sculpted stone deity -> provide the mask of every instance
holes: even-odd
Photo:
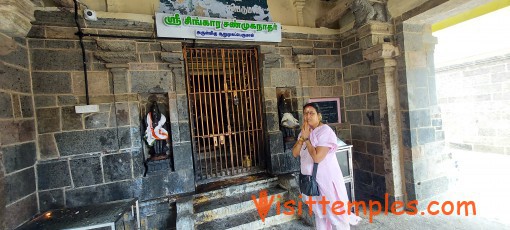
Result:
[[[151,159],[158,159],[167,157],[166,153],[168,149],[167,145],[168,135],[168,131],[165,129],[166,125],[166,118],[160,111],[156,101],[154,101],[151,106],[150,110],[146,117],[146,127],[145,138],[150,148],[149,154],[151,155]]]

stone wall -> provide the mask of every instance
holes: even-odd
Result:
[[[388,123],[395,123],[396,119],[393,115],[395,111],[394,93],[386,93],[392,90],[392,81],[386,84],[387,78],[393,79],[395,75],[395,61],[391,58],[399,54],[392,45],[393,37],[391,24],[381,23],[371,23],[357,31],[350,31],[339,36],[319,36],[325,40],[313,41],[309,40],[318,40],[318,36],[313,34],[298,34],[284,33],[284,40],[278,46],[280,53],[265,55],[265,61],[272,64],[270,70],[264,65],[264,72],[270,71],[271,75],[263,74],[265,95],[266,101],[266,118],[268,122],[268,132],[271,149],[271,169],[275,172],[285,162],[293,161],[290,152],[280,153],[276,150],[280,149],[281,132],[277,128],[271,129],[271,116],[277,117],[275,106],[269,107],[275,103],[274,87],[296,87],[302,91],[300,105],[310,98],[337,97],[341,99],[342,123],[330,125],[336,130],[338,137],[347,142],[353,144],[353,157],[356,194],[356,200],[384,200],[385,193],[389,192],[391,200],[402,199],[401,191],[396,193],[394,187],[400,183],[399,167],[393,168],[393,165],[399,165],[399,152],[393,150],[400,137],[397,133],[389,134],[397,131],[393,126],[389,127]],[[286,46],[292,47],[292,60],[288,56]],[[393,49],[386,51],[386,45],[390,45]],[[327,48],[325,53],[321,53],[323,48]],[[295,78],[298,73],[301,79]],[[294,171],[290,169],[282,172]],[[373,55],[380,52],[384,54]],[[274,140],[276,145],[270,142]]]
[[[34,165],[37,159],[36,145],[35,116],[32,93],[30,70],[26,38],[12,38],[0,32],[0,39],[2,43],[0,58],[0,126],[1,130],[0,135],[0,229],[12,229],[35,215],[38,210],[36,188],[36,171]]]
[[[2,132],[0,150],[0,228],[12,228],[27,220],[37,212],[57,207],[83,205],[133,197],[150,200],[142,210],[147,217],[143,221],[158,220],[163,222],[172,210],[161,197],[195,191],[186,93],[180,40],[153,40],[154,27],[152,23],[102,18],[98,22],[80,21],[85,33],[107,36],[86,39],[91,103],[100,105],[99,113],[77,114],[73,112],[74,105],[85,103],[81,54],[71,13],[65,11],[51,12],[38,11],[27,41],[23,39],[15,39],[14,51],[0,54],[0,123],[6,132]],[[392,35],[378,31],[351,31],[340,36],[309,33],[283,33],[283,42],[275,45],[264,43],[245,43],[241,45],[260,47],[260,71],[263,81],[268,168],[271,173],[277,174],[299,170],[299,161],[283,149],[282,134],[278,126],[276,87],[295,87],[300,108],[309,98],[336,97],[341,98],[342,124],[331,124],[340,138],[354,145],[356,192],[359,199],[380,199],[385,191],[398,198],[399,180],[404,180],[408,199],[428,200],[445,191],[448,185],[447,169],[450,157],[443,151],[444,133],[435,95],[435,80],[433,74],[433,40],[426,28],[401,22],[445,1],[429,1],[421,6],[400,15],[393,15],[396,20],[396,42],[403,53],[395,64],[392,60],[394,56],[363,59],[365,52],[382,43],[391,43]],[[142,176],[142,163],[145,157],[139,132],[141,103],[151,94],[167,95],[168,101],[175,169]],[[30,25],[30,20],[11,20],[3,25]],[[235,42],[213,42],[219,46],[240,45]],[[115,39],[116,36],[130,36],[130,39]],[[399,98],[397,109],[391,99]],[[399,68],[396,75],[392,72],[395,65]],[[21,16],[26,14],[12,13],[7,15]],[[405,176],[398,174],[402,166]],[[196,42],[211,45],[210,41]],[[29,12],[28,7],[20,7]]]
[[[437,39],[431,35],[430,25],[396,22],[396,41],[403,54],[398,59],[398,89],[402,121],[401,130],[403,135],[405,184],[408,200],[418,200],[421,204],[442,194],[448,190],[449,182],[448,171],[454,167],[452,163],[451,156],[445,149],[444,142],[444,131],[442,127],[442,121],[441,112],[438,105],[434,72],[433,52]]]
[[[173,195],[193,192],[195,188],[188,116],[186,88],[182,59],[182,43],[178,41],[156,41],[149,36],[145,39],[88,38],[84,41],[88,67],[88,87],[90,104],[99,105],[99,113],[76,114],[73,106],[86,104],[84,76],[82,65],[80,45],[75,34],[76,30],[69,14],[57,15],[36,12],[36,21],[29,35],[29,49],[32,65],[33,87],[40,159],[36,165],[40,212],[53,208],[79,206],[137,197],[143,202]],[[144,161],[149,155],[143,146],[140,124],[144,115],[139,112],[147,109],[146,102],[151,95],[169,99],[165,102],[171,137],[170,147],[173,153],[174,168],[150,172],[144,177]],[[128,36],[147,35],[146,30],[152,30],[152,25],[140,23],[138,27],[133,25],[126,30],[115,31],[110,28],[127,28],[119,25],[127,22],[111,20],[115,25],[107,23],[99,30],[86,30],[104,35],[118,34]],[[150,204],[141,204],[145,220],[168,215],[168,212],[149,212],[154,204],[153,200]]]
[[[342,113],[341,118],[345,119],[345,108],[342,85],[342,66],[340,50],[341,44],[338,40],[338,35],[325,35],[301,33],[283,33],[282,42],[277,45],[262,45],[260,51],[262,60],[261,64],[264,95],[266,130],[269,163],[268,167],[269,171],[276,174],[299,171],[299,160],[293,157],[290,149],[284,150],[282,133],[279,127],[277,100],[277,87],[288,87],[295,89],[298,102],[298,118],[302,124],[302,107],[311,98],[341,98],[340,108]],[[350,143],[350,134],[349,125],[342,123],[328,124],[335,130],[339,138]]]
[[[510,154],[510,102],[510,54],[468,62],[436,69],[436,75],[438,99],[442,114],[442,121],[445,131],[446,143],[452,148],[480,152]]]
[[[84,82],[79,44],[74,34],[76,30],[69,14],[62,12],[36,12],[36,20],[29,35],[30,54],[33,65],[32,71],[39,143],[40,160],[37,166],[40,210],[66,206],[75,206],[139,196],[143,200],[193,192],[194,182],[185,79],[182,60],[182,41],[149,39],[153,25],[135,22],[130,27],[119,27],[129,22],[121,20],[107,20],[91,23],[83,31],[107,36],[103,38],[86,38],[85,43],[88,61],[90,104],[100,104],[99,113],[75,114],[73,107],[85,103]],[[260,56],[259,61],[264,101],[268,165],[269,172],[277,174],[299,170],[299,160],[292,157],[291,152],[283,149],[283,139],[278,123],[276,89],[280,87],[294,87],[299,101],[298,109],[310,98],[335,97],[342,99],[342,118],[346,118],[342,86],[341,44],[337,35],[327,35],[292,33],[284,33],[284,41],[276,46],[265,43],[250,43],[195,41],[197,46],[259,46]],[[140,106],[144,96],[149,93],[168,93],[171,129],[174,152],[175,171],[141,177],[143,157],[139,132]],[[350,126],[343,124],[330,124],[342,139],[350,143]],[[109,35],[132,37],[124,39],[107,38]],[[301,109],[298,116],[302,119]]]
[[[36,12],[37,20],[31,30],[28,43],[32,66],[33,88],[40,160],[37,164],[37,181],[40,211],[57,207],[82,205],[134,197],[149,200],[194,191],[194,178],[185,79],[182,60],[182,43],[189,41],[151,39],[152,24],[109,19],[91,23],[83,30],[101,37],[87,37],[85,44],[87,50],[90,102],[101,106],[99,113],[77,114],[73,111],[74,106],[85,103],[83,72],[81,68],[81,54],[73,22],[65,12],[55,13]],[[350,31],[340,36],[310,33],[283,33],[283,40],[280,44],[195,41],[194,46],[247,46],[259,48],[259,62],[262,81],[267,162],[268,172],[275,174],[299,171],[299,160],[292,157],[290,150],[285,151],[277,111],[277,88],[288,87],[295,89],[299,109],[310,98],[341,98],[341,123],[331,124],[341,139],[354,145],[354,163],[357,200],[384,200],[384,193],[390,193],[390,200],[402,199],[401,166],[405,168],[408,195],[422,200],[434,196],[435,188],[423,184],[437,185],[443,177],[427,172],[434,164],[428,163],[441,157],[441,129],[436,109],[434,80],[426,76],[426,86],[409,81],[409,74],[420,73],[421,64],[407,68],[405,64],[410,57],[420,60],[422,53],[412,53],[417,49],[430,57],[428,46],[414,46],[402,41],[402,28],[396,37],[400,50],[405,51],[405,58],[393,59],[398,54],[392,44],[394,38],[390,23],[370,23],[356,31]],[[167,95],[168,99],[175,167],[174,171],[163,171],[146,177],[142,176],[144,154],[139,129],[142,103],[150,93]],[[424,97],[408,98],[408,92],[426,93],[426,104],[421,104]],[[413,117],[424,111],[428,111],[430,123]],[[422,157],[423,149],[435,151],[430,156]],[[302,110],[298,109],[299,118],[302,122]],[[114,36],[127,36],[131,38],[119,39]],[[401,153],[407,157],[404,166]],[[431,131],[434,136],[432,141],[428,135]],[[405,151],[400,151],[402,141]],[[418,140],[414,146],[410,140]],[[400,69],[396,75],[395,66]]]
[[[383,200],[386,192],[386,184],[384,164],[382,139],[383,133],[381,115],[382,117],[381,108],[385,108],[381,103],[379,93],[379,85],[380,77],[371,66],[372,61],[364,57],[364,51],[378,44],[382,43],[384,37],[392,37],[387,34],[382,34],[375,36],[368,29],[361,33],[354,31],[348,32],[344,34],[341,40],[341,47],[343,71],[343,81],[345,100],[346,123],[350,125],[352,134],[354,172],[356,200]]]

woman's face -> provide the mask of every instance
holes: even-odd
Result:
[[[307,106],[306,108],[305,106],[303,113],[304,119],[309,125],[313,127],[317,127],[318,126],[320,121],[319,119],[319,115],[315,109],[315,108],[311,106]]]

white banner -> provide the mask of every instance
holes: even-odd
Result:
[[[182,15],[178,14],[172,14],[156,13],[156,22],[157,36],[160,37],[179,38],[198,39],[235,40],[244,41],[281,42],[281,24],[255,21],[250,21],[231,19],[214,18]]]
[[[200,15],[204,17],[210,17],[234,19],[254,21],[261,21],[272,22],[268,7],[267,0],[192,0],[159,0],[160,2],[159,13],[175,14],[174,13],[193,15]]]

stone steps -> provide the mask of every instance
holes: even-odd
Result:
[[[252,210],[256,210],[256,207],[251,197],[253,195],[258,198],[259,196],[259,191],[254,191],[254,192],[225,197],[208,201],[198,205],[194,207],[195,213],[195,224],[201,224],[208,221],[219,217],[230,216],[240,213],[246,212]],[[277,187],[267,188],[268,195],[269,197],[273,195],[277,198],[280,197],[283,199],[286,197],[286,190]]]
[[[297,219],[297,215],[291,215],[293,216],[282,214],[284,213],[277,214],[276,201],[271,207],[263,222],[258,212],[255,208],[250,210],[232,215],[214,219],[210,221],[197,225],[195,225],[195,229],[199,230],[218,229],[260,229],[278,225]],[[283,201],[280,205],[280,211],[286,210],[283,207]]]
[[[297,219],[296,215],[287,215],[283,214],[284,209],[283,203],[288,200],[288,191],[278,186],[278,178],[267,178],[244,184],[231,186],[224,188],[195,195],[193,198],[193,217],[195,229],[259,229],[277,225]],[[261,190],[266,190],[269,200],[272,195],[275,197],[267,216],[263,223],[251,196],[253,195],[259,199]],[[279,200],[280,206],[280,214],[277,214],[277,204]]]
[[[261,173],[265,172],[265,169],[260,168],[256,167],[249,167],[237,166],[235,167],[230,167],[226,169],[226,168],[219,170],[215,167],[211,169],[211,167],[207,172],[203,167],[201,170],[201,174],[197,174],[196,177],[198,179],[203,183],[205,182],[205,183],[217,180],[218,177],[223,177],[231,175],[233,170],[236,175],[236,177],[239,176],[252,174]],[[212,171],[214,173],[209,173]]]
[[[213,190],[208,192],[198,194],[193,197],[196,204],[197,203],[201,203],[206,201],[223,197],[227,196],[231,196],[237,194],[248,193],[254,191],[258,191],[265,188],[274,187],[278,185],[278,178],[274,177],[275,178],[270,178],[262,179],[248,183],[236,185],[229,186],[225,188]]]

